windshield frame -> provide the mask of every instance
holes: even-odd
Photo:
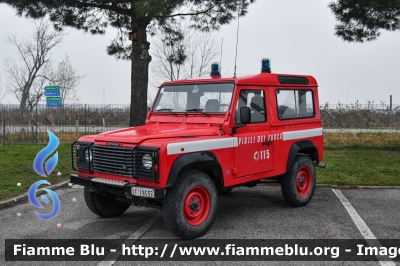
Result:
[[[151,110],[154,113],[173,113],[171,114],[180,113],[200,113],[207,114],[211,113],[220,114],[224,114],[229,111],[232,107],[232,103],[236,87],[236,82],[228,81],[226,82],[216,82],[198,83],[200,82],[192,83],[170,84],[161,86],[158,91],[157,95],[154,100]],[[188,108],[187,95],[186,104],[186,108],[183,110],[174,110],[174,108],[159,108],[159,104],[161,99],[160,94],[164,93],[164,89],[168,88],[168,87],[193,86],[192,93],[196,93],[195,90],[196,86],[198,86],[198,90],[201,90],[201,86],[206,85],[232,85],[231,91],[214,91],[216,92],[205,90],[206,91],[201,91],[202,95],[200,96],[196,96],[199,100],[197,108]],[[229,108],[226,108],[227,103],[220,104],[221,98],[219,96],[218,102],[220,110],[218,111],[206,111],[205,108],[201,108],[200,97],[204,96],[204,92],[207,93],[211,92],[212,93],[231,93],[230,99],[224,99],[229,101]],[[182,90],[182,92],[190,93],[190,88],[188,87],[187,90]],[[225,106],[225,107],[221,112],[221,106]],[[224,90],[230,89],[231,88],[224,88]]]

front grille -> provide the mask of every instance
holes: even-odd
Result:
[[[94,171],[119,175],[133,177],[132,162],[133,157],[132,154],[133,148],[125,148],[104,146],[94,145],[93,148],[93,155]]]
[[[106,173],[137,178],[148,178],[158,180],[158,171],[154,171],[154,167],[156,164],[158,169],[158,148],[146,147],[125,148],[95,145],[93,147],[93,157],[94,171],[97,172]],[[148,153],[151,157],[151,160],[153,167],[146,169],[143,165],[143,156]]]

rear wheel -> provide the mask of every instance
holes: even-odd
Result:
[[[121,215],[129,208],[130,204],[125,202],[123,202],[116,200],[116,196],[112,194],[108,193],[101,193],[91,192],[89,188],[85,186],[84,191],[84,195],[85,201],[89,209],[95,214],[101,217],[106,218],[115,217]]]
[[[297,156],[293,168],[282,177],[281,184],[282,193],[286,203],[292,206],[297,207],[303,206],[307,204],[311,200],[315,187],[316,179],[316,175],[314,165],[310,157],[306,156]]]
[[[184,239],[192,239],[204,235],[210,228],[214,220],[217,203],[217,190],[213,181],[207,174],[199,171],[190,171],[180,175],[174,186],[168,189],[163,204],[163,215],[166,226],[172,233]]]

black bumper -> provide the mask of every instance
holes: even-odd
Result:
[[[94,190],[99,189],[109,193],[127,197],[127,198],[136,197],[138,196],[133,196],[131,192],[133,188],[146,188],[154,190],[154,198],[157,199],[164,198],[165,193],[165,189],[159,189],[147,187],[139,186],[132,184],[120,182],[116,182],[111,180],[103,179],[96,178],[96,179],[81,177],[75,174],[70,174],[70,183],[87,187],[94,189]],[[102,182],[94,182],[95,179]]]

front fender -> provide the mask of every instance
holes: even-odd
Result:
[[[166,187],[170,187],[174,185],[180,173],[185,167],[188,168],[197,164],[201,164],[205,163],[212,168],[215,168],[217,164],[220,172],[221,170],[220,165],[216,156],[211,152],[194,152],[192,153],[184,154],[178,157],[173,163],[169,173],[167,182]],[[197,170],[202,170],[201,168]]]

